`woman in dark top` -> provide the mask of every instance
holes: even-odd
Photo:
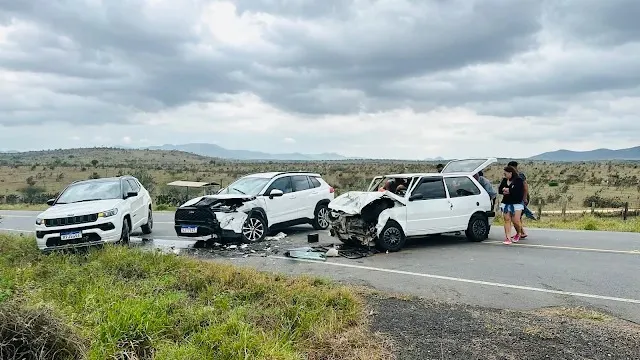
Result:
[[[504,244],[509,244],[519,241],[522,234],[521,215],[524,208],[523,200],[524,192],[524,183],[517,170],[510,166],[504,167],[504,177],[499,187],[499,193],[503,195],[500,207],[503,213],[504,219],[504,223],[505,239]],[[512,224],[516,231],[515,237],[511,238],[511,230]]]

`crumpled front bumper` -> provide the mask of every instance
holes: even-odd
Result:
[[[349,243],[367,246],[376,239],[376,231],[375,224],[367,224],[357,215],[339,214],[338,216],[330,218],[330,235],[337,238],[344,243]]]
[[[196,212],[189,214],[190,209],[176,214],[174,221],[174,229],[178,237],[203,237],[214,236],[218,238],[237,238],[242,236],[242,227],[247,217],[247,213],[239,212]],[[197,232],[193,233],[183,233],[181,229],[185,226],[197,226]],[[188,216],[195,214],[199,216]]]

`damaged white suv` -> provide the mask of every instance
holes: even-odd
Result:
[[[328,204],[335,196],[333,188],[323,180],[320,174],[304,172],[272,172],[248,175],[237,180],[216,194],[199,197],[186,202],[176,210],[174,222],[177,236],[190,237],[240,238],[244,242],[251,243],[263,240],[271,230],[302,224],[310,224],[317,230],[324,230],[329,227]]]
[[[331,228],[330,234],[343,242],[367,246],[373,243],[381,250],[398,251],[404,246],[407,237],[419,237],[429,235],[464,231],[467,237],[473,241],[482,241],[486,238],[495,215],[489,195],[473,176],[495,162],[496,158],[456,160],[449,162],[440,173],[423,173],[386,175],[374,178],[367,191],[353,191],[338,196],[329,204]],[[390,189],[384,186],[390,179],[396,183]]]

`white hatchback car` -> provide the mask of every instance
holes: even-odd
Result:
[[[270,230],[303,224],[311,224],[317,231],[329,228],[328,204],[334,199],[334,190],[318,173],[298,172],[270,172],[247,175],[235,181],[215,195],[209,195],[191,199],[176,210],[174,224],[176,235],[184,237],[200,237],[209,236],[219,238],[238,238],[244,242],[251,243],[263,240]]]
[[[331,227],[330,234],[346,243],[354,243],[367,246],[373,243],[382,250],[395,251],[400,250],[404,245],[407,237],[419,237],[429,235],[464,231],[468,238],[473,241],[482,241],[486,238],[495,215],[489,195],[473,176],[495,162],[497,158],[458,160],[449,162],[440,173],[399,174],[375,177],[367,191],[352,191],[337,197],[329,204]],[[404,186],[401,191],[377,189],[391,179]]]
[[[118,242],[128,243],[133,230],[141,227],[143,233],[147,234],[151,233],[153,225],[152,200],[148,192],[138,180],[130,175],[121,177],[86,180],[74,182],[65,188],[57,197],[46,202],[51,207],[37,216],[35,228],[38,248],[45,251]]]

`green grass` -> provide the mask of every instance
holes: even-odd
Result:
[[[50,328],[61,328],[67,339],[50,340],[47,344],[58,344],[72,353],[68,358],[105,359],[361,359],[383,358],[385,351],[368,329],[361,298],[354,290],[319,279],[307,277],[294,278],[221,264],[117,246],[110,246],[80,254],[40,254],[33,238],[0,234],[0,317],[9,318],[15,313],[35,314],[45,325],[37,329],[23,321],[16,327],[33,336],[26,336],[23,345],[28,348],[56,336]],[[2,345],[16,339],[15,335],[0,333]],[[46,324],[46,317],[51,317],[56,326]],[[80,339],[68,344],[74,338]]]
[[[604,217],[600,217],[589,215],[581,215],[579,216],[567,216],[563,218],[560,216],[544,216],[539,220],[536,221],[528,219],[525,220],[525,228],[538,228],[561,229],[581,230],[604,231],[629,232],[640,232],[640,217],[630,217],[625,221],[620,218]],[[503,219],[499,213],[495,220],[494,224],[499,225],[503,225]]]

